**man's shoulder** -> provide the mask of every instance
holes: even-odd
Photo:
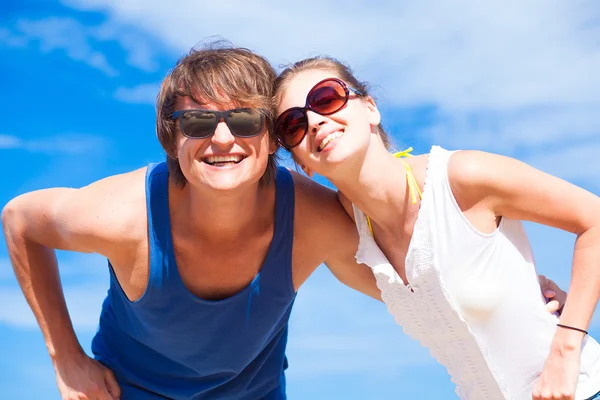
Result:
[[[338,198],[337,191],[324,186],[303,175],[293,172],[296,191],[296,219],[303,222],[301,223],[309,229],[318,228],[325,228],[331,226],[339,228],[346,228],[352,224],[352,220],[346,212]]]
[[[337,192],[320,184],[301,174],[293,173],[296,190],[296,201],[294,225],[294,243],[302,254],[298,256],[308,259],[308,268],[312,271],[316,266],[325,261],[348,256],[352,260],[358,244],[358,237],[354,223],[338,199]],[[311,249],[307,253],[305,249]],[[300,283],[304,281],[300,279]]]
[[[136,204],[140,201],[145,199],[145,187],[147,166],[136,170],[106,177],[78,189],[82,197],[86,197],[94,203],[100,201],[104,203],[109,203],[111,207],[121,208],[130,206],[132,204]]]
[[[320,208],[332,207],[337,208],[339,205],[335,191],[322,185],[306,176],[294,171],[290,171],[294,182],[296,201],[297,205],[304,208],[322,207]]]
[[[101,234],[130,239],[141,235],[145,229],[146,217],[146,206],[145,185],[146,167],[129,172],[110,176],[109,176],[73,191],[64,201],[60,208],[63,218],[69,218],[83,230],[97,231],[97,234]]]
[[[11,200],[2,213],[3,222],[33,241],[50,247],[83,252],[95,252],[109,256],[114,254],[125,245],[130,247],[142,244],[146,236],[145,169],[140,169],[128,173],[107,177],[80,188],[56,187],[25,193]]]

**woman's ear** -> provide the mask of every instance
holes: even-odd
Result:
[[[367,107],[369,113],[368,120],[371,125],[377,126],[380,124],[381,120],[381,116],[379,111],[372,97],[368,96],[370,97],[365,98]]]
[[[302,170],[307,176],[312,178],[313,174],[313,171],[301,162],[300,161],[292,151],[291,156],[292,160],[294,161],[296,165],[300,167]]]
[[[313,174],[313,171],[311,169],[304,165],[300,164],[298,164],[302,169],[305,174],[309,177],[312,178]]]

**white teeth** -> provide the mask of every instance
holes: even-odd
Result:
[[[236,163],[242,160],[244,158],[240,155],[227,155],[223,156],[209,156],[204,159],[205,162],[209,164],[234,162]]]
[[[330,134],[323,140],[319,146],[319,151],[322,151],[330,142],[339,137],[343,135],[343,131],[337,131]]]

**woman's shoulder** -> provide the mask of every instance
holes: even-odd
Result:
[[[480,187],[490,182],[490,179],[498,172],[495,167],[497,164],[497,159],[501,156],[476,150],[458,150],[449,155],[447,168],[448,174],[448,178],[452,186],[476,187]]]

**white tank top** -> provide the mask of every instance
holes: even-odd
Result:
[[[406,258],[406,275],[410,286],[406,286],[375,242],[370,232],[365,214],[354,205],[355,220],[361,238],[356,259],[372,268],[388,310],[407,334],[429,349],[433,357],[448,370],[460,398],[472,400],[501,399],[529,400],[547,357],[558,319],[545,310],[545,301],[541,293],[530,245],[521,222],[503,217],[495,233],[488,234],[481,233],[471,225],[459,208],[449,185],[447,167],[451,153],[435,145],[430,153],[422,201]],[[593,338],[586,336],[582,345],[581,365],[576,399],[586,399],[600,390],[600,346]]]

